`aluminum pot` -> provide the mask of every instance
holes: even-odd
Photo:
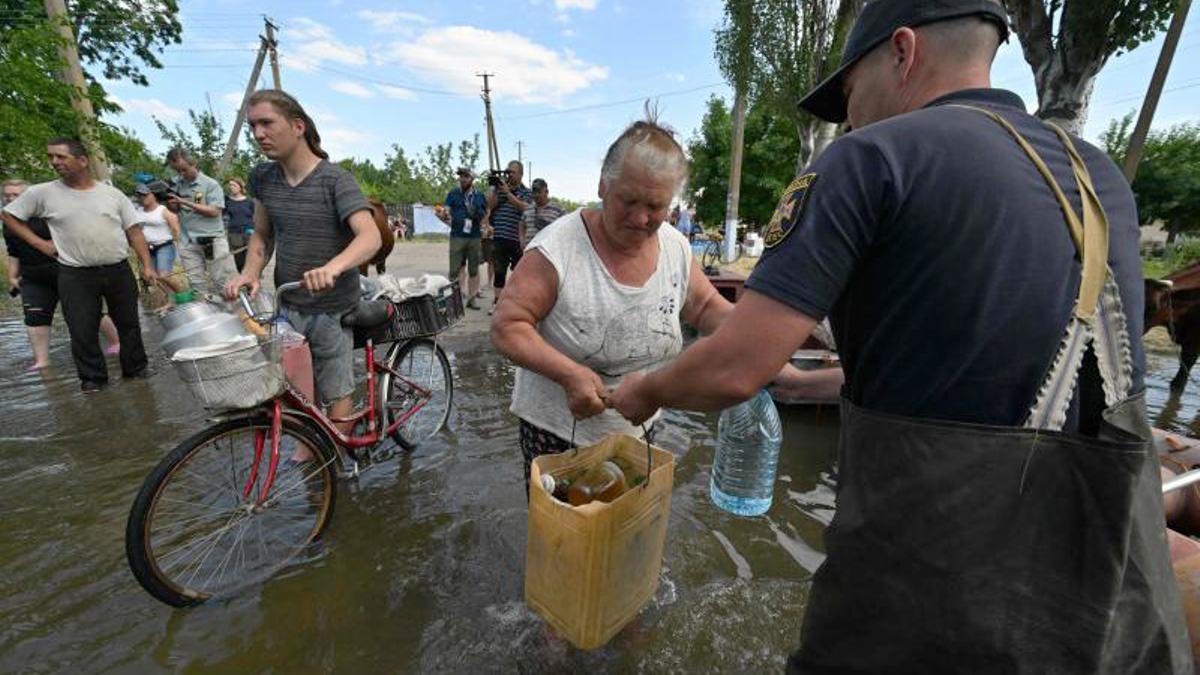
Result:
[[[222,311],[216,306],[205,303],[185,303],[163,317],[163,323],[166,332],[162,341],[162,348],[167,358],[171,358],[179,349],[195,347],[226,341],[231,338],[252,335],[239,318],[233,314]],[[198,309],[192,309],[191,305],[198,305]],[[171,318],[170,325],[167,318]]]

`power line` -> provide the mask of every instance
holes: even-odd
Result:
[[[663,98],[673,96],[677,96],[715,88],[725,86],[724,81],[685,89],[644,95],[623,100],[601,103],[545,112],[514,116],[503,117],[502,120],[507,121],[530,119],[611,107],[633,103],[641,102],[647,99]]]
[[[319,70],[367,82],[406,89],[412,91],[426,94],[461,97],[471,96],[472,94],[443,90],[432,89],[419,86],[356,73],[318,64],[310,64],[313,68]]]

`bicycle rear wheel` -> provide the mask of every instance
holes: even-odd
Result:
[[[393,431],[391,436],[400,446],[409,451],[441,430],[448,417],[453,397],[453,382],[448,358],[443,349],[430,339],[420,338],[397,344],[388,354],[384,364],[391,370],[383,372],[380,382],[382,421],[385,428],[397,419],[410,414],[407,420]]]
[[[218,423],[191,436],[165,456],[146,479],[131,508],[126,531],[126,552],[130,568],[140,584],[154,597],[173,606],[196,605],[214,596],[223,596],[268,579],[321,534],[334,508],[336,456],[302,423],[286,418],[282,420],[279,467],[271,490],[262,506],[257,505],[258,493],[266,478],[271,445],[270,416],[257,414]],[[253,470],[256,441],[263,443],[262,462],[248,498],[242,495]],[[288,461],[302,447],[312,453],[313,459],[300,464]]]

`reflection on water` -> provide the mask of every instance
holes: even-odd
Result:
[[[652,604],[605,648],[584,654],[562,643],[523,603],[526,510],[515,422],[506,411],[512,372],[480,335],[448,335],[456,386],[450,429],[412,454],[401,453],[355,480],[343,481],[330,532],[315,558],[235,597],[189,610],[173,610],[153,600],[136,585],[124,562],[123,537],[127,510],[146,473],[169,448],[204,424],[203,414],[155,352],[156,327],[146,337],[159,373],[149,380],[118,382],[101,393],[84,398],[77,389],[64,339],[54,342],[55,375],[22,374],[27,347],[18,317],[0,317],[0,370],[5,376],[0,438],[0,672],[160,671],[219,672],[570,672],[777,672],[797,640],[811,572],[823,560],[821,533],[834,511],[836,409],[784,409],[784,443],[773,507],[763,519],[734,519],[708,503],[708,474],[713,456],[716,415],[667,412],[659,443],[677,455],[672,511],[660,588]],[[1187,432],[1197,424],[1200,408],[1194,394],[1171,402],[1165,389],[1176,363],[1170,353],[1151,355],[1150,404],[1158,425]]]

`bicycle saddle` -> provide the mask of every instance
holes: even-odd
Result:
[[[367,329],[375,328],[388,322],[394,316],[395,308],[392,302],[386,299],[378,299],[369,301],[361,301],[352,309],[342,316],[341,322],[343,326]]]

